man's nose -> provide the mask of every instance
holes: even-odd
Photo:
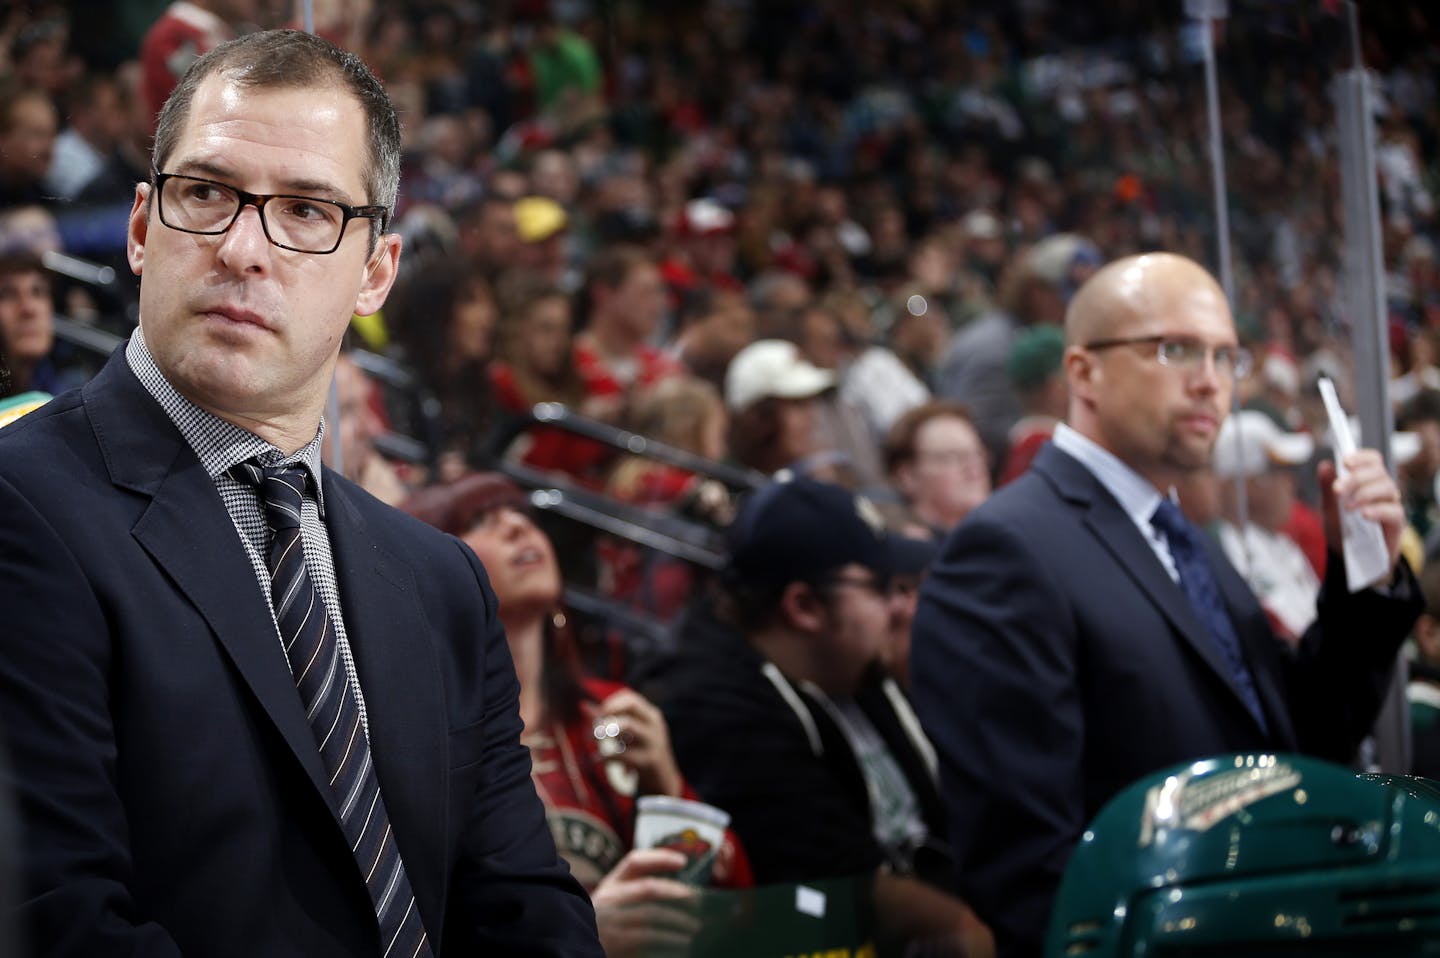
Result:
[[[222,237],[219,252],[222,261],[233,271],[239,273],[268,270],[271,263],[272,246],[266,234],[260,207],[251,202],[242,206],[236,219]]]
[[[1220,390],[1227,383],[1226,374],[1222,373],[1217,364],[1216,353],[1212,350],[1207,350],[1202,359],[1190,369],[1188,378],[1192,388],[1209,394]]]

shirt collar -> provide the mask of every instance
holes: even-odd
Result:
[[[301,465],[310,474],[322,519],[324,515],[324,495],[322,481],[322,451],[326,425],[322,416],[315,437],[294,454],[287,456],[277,447],[253,433],[223,419],[196,405],[181,394],[162,373],[144,341],[141,329],[136,328],[126,348],[126,360],[138,379],[166,413],[200,460],[210,478],[214,479],[245,460],[255,459],[263,466]]]
[[[1064,423],[1056,425],[1052,441],[1057,448],[1073,457],[1086,467],[1111,494],[1136,524],[1143,528],[1148,526],[1162,498],[1156,487],[1109,451]]]

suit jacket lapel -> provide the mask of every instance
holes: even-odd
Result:
[[[328,468],[324,475],[326,517],[348,637],[365,701],[372,755],[384,800],[412,885],[423,906],[427,896],[434,907],[425,917],[439,913],[444,889],[448,732],[440,661],[428,637],[434,631],[425,617],[411,570],[382,544],[378,531],[369,528],[350,497],[356,493]]]
[[[1081,511],[1082,521],[1105,550],[1109,552],[1169,622],[1176,633],[1224,683],[1244,711],[1249,714],[1229,668],[1222,658],[1215,642],[1196,615],[1184,593],[1170,576],[1129,516],[1104,486],[1086,467],[1069,455],[1047,444],[1037,456],[1034,466],[1051,482],[1061,497]],[[1235,608],[1227,593],[1227,604]]]
[[[268,606],[236,530],[210,477],[168,417],[131,372],[120,349],[84,390],[86,409],[114,483],[149,496],[152,501],[132,529],[132,534],[207,621],[243,683],[248,687],[316,788],[328,798],[328,778],[305,716]]]

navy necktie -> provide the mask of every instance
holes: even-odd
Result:
[[[325,605],[306,568],[301,533],[301,510],[309,474],[301,467],[266,468],[247,461],[230,470],[231,477],[258,489],[271,533],[268,557],[274,613],[297,688],[332,786],[332,800],[374,906],[386,958],[414,958],[432,955],[381,796],[356,696]]]
[[[1217,583],[1196,532],[1173,502],[1163,497],[1151,520],[1152,525],[1165,537],[1179,574],[1181,587],[1200,621],[1212,637],[1231,674],[1245,704],[1265,732],[1269,731],[1251,673],[1245,662],[1238,637],[1221,597]]]

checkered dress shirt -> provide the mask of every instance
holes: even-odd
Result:
[[[126,347],[126,359],[133,372],[179,430],[213,480],[246,551],[259,588],[274,621],[270,576],[266,560],[269,530],[257,490],[226,475],[230,468],[253,457],[266,467],[301,464],[312,476],[317,498],[305,497],[302,508],[301,531],[306,565],[329,614],[350,681],[356,691],[361,720],[368,734],[365,706],[346,633],[330,543],[324,523],[324,494],[322,482],[321,453],[325,424],[322,418],[317,435],[291,457],[256,435],[200,408],[181,395],[159,370],[138,328]],[[286,655],[277,625],[275,634],[280,656]]]

